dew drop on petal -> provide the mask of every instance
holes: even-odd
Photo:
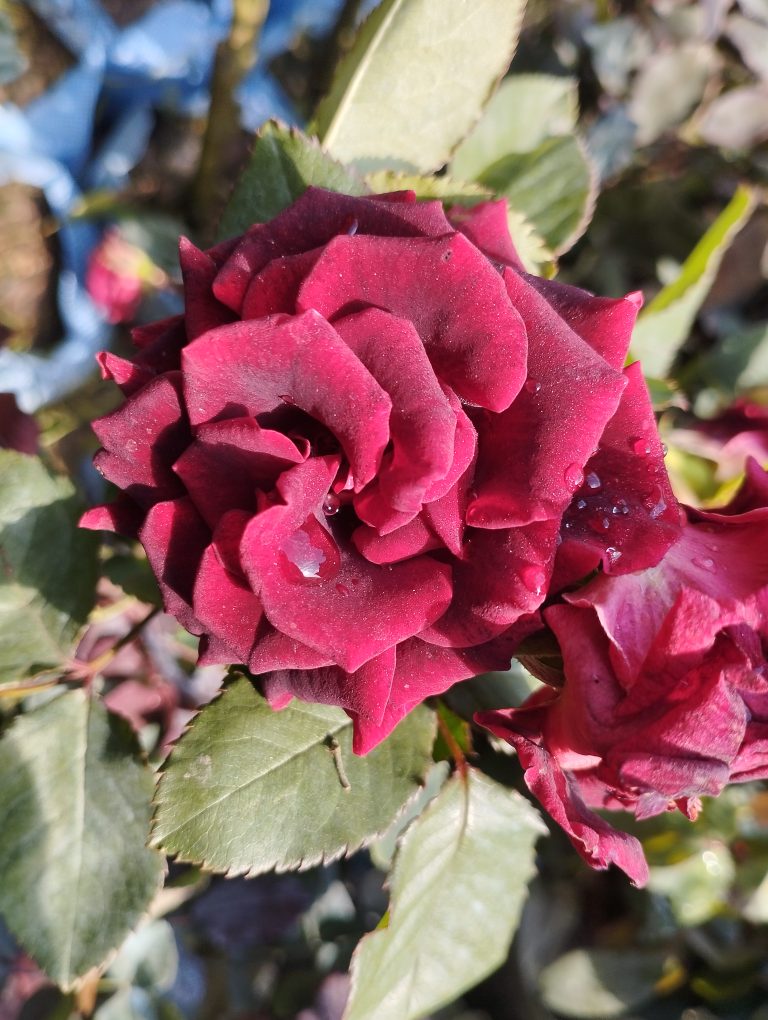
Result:
[[[329,492],[324,499],[322,506],[323,513],[327,516],[333,516],[338,513],[341,507],[341,501],[338,496],[333,493]]]
[[[651,452],[651,444],[647,439],[641,437],[630,439],[630,444],[634,452],[638,456],[643,457],[648,456]]]
[[[615,516],[624,516],[630,513],[630,509],[625,499],[619,498],[611,509],[611,513]]]
[[[339,595],[344,596],[348,596],[350,593],[350,589],[345,585],[340,583],[335,586],[335,589]]]
[[[614,547],[607,547],[605,551],[610,565],[614,565],[621,558],[622,554],[619,550]]]
[[[564,480],[567,487],[572,491],[580,487],[584,481],[584,473],[578,464],[572,463],[565,469],[564,476]]]
[[[593,490],[596,490],[600,488],[602,484],[600,477],[594,472],[589,472],[586,476],[585,480],[588,487]]]
[[[575,504],[577,510],[584,510],[587,506],[587,501],[581,497]]]
[[[529,565],[522,568],[520,574],[523,583],[527,589],[536,595],[540,595],[544,589],[546,582],[546,573],[541,568],[534,565]]]
[[[305,524],[286,538],[282,544],[280,551],[286,562],[288,578],[292,581],[303,580],[320,581],[329,579],[337,573],[340,565],[340,557],[338,548],[332,538],[315,519],[309,518]]]
[[[598,533],[609,530],[611,523],[610,518],[599,513],[589,519],[588,523],[590,528],[594,531]]]
[[[529,377],[525,382],[524,387],[526,391],[532,394],[537,394],[541,391],[542,385],[539,381]]]
[[[715,572],[715,561],[709,557],[695,557],[692,561],[694,565],[708,572]]]
[[[295,400],[291,395],[287,394],[279,394],[278,396],[280,400],[287,404],[291,405],[295,405]]]

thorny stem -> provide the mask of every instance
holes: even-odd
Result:
[[[449,727],[438,710],[437,715],[438,729],[454,760],[458,771],[464,780],[466,780],[468,771],[468,765],[464,754]]]
[[[199,226],[205,232],[211,232],[220,209],[225,164],[233,141],[239,131],[239,112],[235,94],[236,88],[254,64],[256,55],[256,43],[269,9],[269,0],[234,0],[231,26],[228,35],[218,46],[213,66],[210,106],[203,141],[202,150],[193,187],[193,210]]]

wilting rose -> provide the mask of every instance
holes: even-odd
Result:
[[[624,576],[600,576],[543,613],[562,650],[565,681],[561,691],[543,687],[520,708],[480,714],[478,720],[516,746],[530,789],[570,836],[579,852],[597,868],[616,862],[639,884],[648,872],[638,841],[613,829],[589,808],[632,810],[639,819],[676,807],[695,818],[701,795],[717,795],[727,783],[768,776],[768,475],[752,460],[744,485],[731,504],[720,512],[690,511],[682,535],[657,566]]]
[[[574,526],[572,547],[613,572],[655,564],[677,535],[663,532],[650,464],[660,456],[647,396],[637,373],[622,370],[638,300],[608,300],[524,274],[508,236],[504,202],[445,212],[440,202],[416,202],[412,193],[353,198],[311,188],[279,217],[205,253],[181,242],[186,314],[134,332],[138,353],[132,362],[101,354],[102,373],[122,387],[127,403],[94,425],[104,449],[95,458],[100,471],[124,492],[117,502],[87,513],[84,525],[138,535],[159,581],[167,609],[201,639],[202,662],[241,662],[264,678],[266,695],[278,707],[292,696],[342,706],[356,722],[356,751],[372,748],[415,704],[468,676],[507,665],[515,642],[532,627],[549,586],[565,514],[578,488],[591,485],[584,468],[599,446],[621,445],[604,483],[626,494],[628,511],[587,535]],[[644,535],[639,549],[632,522]],[[562,572],[576,570],[572,555]]]

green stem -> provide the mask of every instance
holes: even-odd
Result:
[[[255,62],[257,40],[269,8],[269,0],[234,0],[232,23],[228,35],[217,47],[212,77],[211,97],[201,154],[193,187],[192,204],[193,216],[206,241],[211,240],[226,192],[225,183],[225,168],[235,140],[240,130],[238,105],[235,99],[236,88]]]

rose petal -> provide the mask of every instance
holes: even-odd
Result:
[[[273,258],[301,253],[325,245],[335,236],[353,230],[360,234],[396,236],[435,236],[450,232],[450,225],[446,219],[440,202],[416,202],[407,197],[379,196],[353,197],[309,186],[302,196],[269,223],[258,225],[245,235],[218,275],[213,288],[217,298],[239,314],[251,280]]]
[[[184,287],[185,327],[188,341],[192,341],[209,330],[233,321],[234,317],[230,309],[220,303],[214,296],[212,290],[213,282],[219,270],[216,264],[210,256],[199,249],[183,235],[179,241],[179,259]]]
[[[388,508],[407,515],[419,513],[426,492],[433,483],[445,477],[454,459],[454,439],[458,420],[435,376],[419,336],[412,324],[375,307],[337,320],[335,330],[392,400],[389,428],[392,448],[375,478],[354,502],[360,519],[387,534]]]
[[[307,670],[286,670],[270,673],[264,680],[265,691],[270,701],[274,698],[283,699],[287,696],[293,696],[305,701],[330,705],[337,705],[371,721],[375,724],[380,723],[385,712],[395,666],[395,649],[391,648],[363,664],[355,673],[348,673],[336,666]]]
[[[358,491],[374,477],[388,439],[391,401],[337,333],[314,311],[290,318],[279,316],[237,323],[211,331],[183,350],[185,394],[192,424],[246,414],[256,417],[287,403],[301,409],[326,426],[336,436],[349,459]]]
[[[570,501],[575,488],[580,484],[583,467],[597,446],[606,424],[615,412],[626,379],[605,363],[554,311],[527,279],[512,270],[506,270],[504,276],[512,302],[524,319],[529,336],[529,379],[510,408],[501,415],[473,415],[480,440],[475,485],[478,494],[469,506],[467,520],[476,527],[495,528],[524,525],[533,521],[559,517]]]
[[[558,315],[610,365],[619,372],[625,363],[636,318],[643,303],[642,293],[637,291],[618,299],[597,297],[581,288],[526,274],[525,279],[542,294]]]
[[[194,582],[192,605],[195,616],[206,631],[214,635],[237,653],[236,662],[248,663],[263,613],[259,598],[223,566],[213,545],[209,545],[203,552]]]
[[[251,279],[243,303],[241,318],[246,319],[258,318],[277,313],[295,313],[297,295],[304,278],[317,261],[322,249],[315,250],[294,255],[276,258],[266,264],[262,270]]]
[[[554,557],[557,532],[557,522],[538,522],[528,526],[504,531],[468,529],[463,559],[453,563],[453,598],[450,607],[438,621],[418,635],[421,639],[441,646],[456,647],[470,647],[492,639],[516,622],[520,617],[537,609],[545,597]]]
[[[175,500],[160,502],[150,508],[139,532],[139,537],[158,582],[166,611],[175,617],[185,629],[199,635],[205,629],[194,614],[192,607],[195,581],[202,556],[210,541],[210,533],[189,499],[183,497]]]
[[[362,525],[353,532],[352,541],[356,549],[371,563],[382,564],[398,562],[429,551],[442,547],[442,542],[421,519],[417,517],[405,525],[392,532],[381,535],[373,528]]]
[[[525,379],[526,333],[517,311],[508,299],[502,279],[485,257],[459,233],[436,238],[338,237],[329,243],[300,290],[297,305],[299,309],[316,309],[328,319],[372,304],[414,323],[437,375],[466,400],[499,412],[510,405]]]
[[[102,379],[115,382],[126,396],[130,396],[141,388],[154,377],[156,373],[145,365],[139,365],[114,355],[109,352],[103,351],[96,354],[96,359],[100,368]]]
[[[92,530],[103,530],[112,531],[125,536],[135,538],[143,521],[144,516],[140,508],[129,498],[121,495],[111,503],[93,507],[86,511],[80,519],[78,526]]]
[[[133,329],[131,334],[134,343],[140,350],[134,361],[137,366],[148,369],[154,374],[176,371],[180,368],[181,351],[187,341],[183,316],[174,316],[155,323]]]
[[[453,206],[449,211],[449,218],[453,226],[467,237],[486,257],[496,262],[520,270],[524,269],[509,233],[507,201],[503,199],[480,203],[472,207]]]
[[[663,452],[648,392],[639,366],[636,362],[625,371],[628,383],[615,414],[607,424],[596,453],[585,465],[585,482],[575,493],[564,518],[564,542],[558,555],[567,555],[569,545],[575,541],[591,549],[595,556],[590,569],[602,561],[605,573],[622,574],[656,565],[681,534],[680,512],[664,465]]]
[[[173,498],[183,491],[170,466],[190,442],[190,434],[181,394],[181,373],[168,373],[149,382],[127,402],[115,411],[93,422],[93,429],[105,449],[96,454],[94,462],[100,472],[142,506],[148,506],[157,501]]]
[[[257,491],[271,489],[280,474],[293,464],[301,463],[305,458],[290,439],[278,432],[261,428],[253,418],[245,417],[202,425],[197,428],[195,438],[174,464],[173,469],[182,481],[197,508],[209,526],[214,527],[223,514],[232,509],[255,510]]]
[[[267,617],[276,628],[328,656],[347,672],[353,672],[372,658],[427,626],[444,611],[450,600],[450,569],[426,556],[395,565],[377,566],[366,561],[343,537],[326,534],[312,515],[326,490],[334,458],[316,458],[287,471],[277,484],[286,505],[268,507],[247,525],[241,547],[243,562],[254,590],[260,594]],[[305,557],[310,567],[305,571],[293,565],[302,562],[301,557]],[[299,530],[314,521],[314,530]]]
[[[250,671],[255,674],[262,674],[275,671],[294,670],[310,670],[334,665],[330,658],[303,644],[294,638],[284,634],[274,628],[267,620],[263,618],[248,664]]]

